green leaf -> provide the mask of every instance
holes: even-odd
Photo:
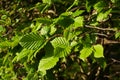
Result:
[[[11,46],[11,42],[7,41],[2,41],[4,42],[0,42],[0,48],[10,47]]]
[[[3,20],[7,19],[7,15],[2,15],[1,18]]]
[[[119,0],[110,0],[113,2],[111,3],[115,3]]]
[[[5,28],[2,27],[4,26],[0,25],[0,32],[5,31]]]
[[[85,47],[80,51],[80,54],[79,58],[83,60],[84,62],[86,58],[91,55],[91,54],[93,50],[91,47]]]
[[[19,53],[17,53],[17,55],[13,60],[13,62],[18,61],[22,59],[35,51],[32,50],[24,49]]]
[[[70,16],[64,16],[62,15],[58,18],[57,23],[57,24],[61,25],[59,26],[67,27],[74,23],[73,17],[72,19]]]
[[[82,27],[84,23],[84,17],[82,16],[78,16],[80,17],[76,17],[74,20],[75,22],[74,23],[75,27]]]
[[[71,52],[71,48],[68,41],[63,37],[59,37],[55,38],[55,39],[51,41],[51,43],[54,48],[54,56],[60,57],[64,57]]]
[[[77,45],[78,44],[77,41],[72,41],[70,46],[73,47]]]
[[[50,25],[50,33],[48,34],[52,35],[56,32],[57,28],[55,28],[55,25]]]
[[[120,5],[119,6],[120,2],[119,0],[111,0],[112,3],[117,7],[119,7]]]
[[[40,34],[33,33],[29,33],[31,34],[28,34],[24,36],[23,37],[20,41],[21,46],[28,49],[37,49],[42,46],[43,43],[44,45],[45,39],[44,37],[39,35]]]
[[[45,55],[46,57],[50,56],[54,56],[54,49],[51,43],[49,41],[44,48],[45,50]]]
[[[104,57],[103,52],[103,46],[99,44],[93,46],[94,52],[94,57],[97,58]]]
[[[73,13],[69,11],[70,12],[65,12],[60,15],[61,16],[69,16],[73,14]]]
[[[32,30],[32,32],[35,32],[40,30],[42,26],[42,23],[38,22],[34,23],[36,24],[32,23],[31,23],[30,27]]]
[[[109,14],[110,14],[110,13],[112,9],[107,10],[106,12],[102,12],[98,14],[97,19],[97,21],[101,22],[102,21],[107,19]]]
[[[65,48],[69,46],[69,42],[63,37],[58,37],[54,39],[51,41],[53,47],[55,48],[60,47],[61,48]]]
[[[65,29],[63,35],[67,40],[68,40],[72,39],[74,34],[72,32],[71,28],[69,27]]]
[[[49,27],[47,26],[43,26],[43,27],[40,32],[41,32],[41,35],[47,35],[49,31]]]
[[[44,4],[45,3],[50,4],[53,2],[50,0],[42,0]]]
[[[41,13],[45,11],[43,10],[46,6],[46,4],[40,3],[39,2],[35,5],[35,9],[36,7],[40,12],[41,10]]]
[[[50,57],[45,57],[40,60],[38,68],[39,69],[37,70],[42,72],[43,70],[43,72],[50,69],[54,67],[59,60],[59,58],[57,57],[52,57],[54,56]]]
[[[35,18],[34,21],[39,21],[37,22],[45,24],[50,25],[53,21],[53,20],[48,18]]]
[[[101,64],[100,65],[104,70],[106,68],[107,64],[105,58],[97,58],[95,60],[99,63],[97,64]]]
[[[89,12],[90,12],[93,5],[95,4],[96,0],[86,0],[86,5],[85,5],[88,13]]]
[[[115,36],[116,40],[118,38],[120,38],[120,32],[116,32]]]
[[[71,15],[74,17],[81,15],[84,11],[85,13],[85,10],[77,10]]]
[[[107,4],[103,1],[101,1],[97,2],[94,6],[94,9],[98,11],[96,12],[99,12],[106,7]]]
[[[54,55],[55,57],[59,57],[59,58],[67,56],[69,53],[70,55],[71,49],[71,47],[62,48],[58,47],[54,49]]]

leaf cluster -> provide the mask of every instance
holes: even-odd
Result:
[[[38,79],[45,80],[62,80],[60,79],[67,80],[75,79],[82,80],[94,80],[107,78],[114,78],[114,76],[107,75],[106,78],[106,72],[111,73],[113,71],[106,71],[109,64],[106,60],[105,52],[108,52],[104,48],[105,44],[109,44],[104,40],[110,40],[108,39],[115,40],[114,44],[120,42],[115,42],[120,39],[119,25],[120,27],[119,18],[119,6],[120,1],[118,0],[68,0],[70,1],[64,0],[16,0],[12,1],[8,0],[1,0],[0,3],[0,80],[40,80]],[[111,43],[114,41],[110,41]]]

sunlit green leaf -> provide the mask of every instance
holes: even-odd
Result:
[[[38,68],[38,71],[45,71],[50,69],[54,67],[59,60],[59,58],[57,57],[52,57],[54,56],[50,57],[45,57],[40,60]]]
[[[120,38],[120,32],[116,32],[115,37],[116,38]]]
[[[93,46],[94,52],[94,57],[97,58],[104,57],[103,52],[103,46],[99,44]]]
[[[70,12],[65,12],[60,15],[61,16],[69,16],[73,14],[73,12],[72,12],[68,11]]]
[[[110,0],[114,3],[115,3],[119,0]]]
[[[69,46],[69,42],[63,37],[58,37],[54,39],[51,41],[51,42],[54,48],[60,47],[61,48],[65,48]]]
[[[55,28],[55,25],[50,25],[51,29],[50,27],[50,35],[52,35],[56,32],[57,28]]]
[[[80,17],[76,17],[74,20],[75,22],[74,23],[75,27],[82,27],[84,23],[84,17],[82,16],[78,16]]]
[[[68,55],[68,53],[69,55],[71,51],[71,47],[62,48],[58,47],[54,49],[54,56],[62,58],[60,57],[64,57]]]
[[[72,41],[71,44],[72,47],[76,46],[78,44],[77,41]]]
[[[69,27],[65,29],[63,35],[66,39],[67,40],[69,40],[73,38],[74,36],[72,35],[75,35],[71,32],[71,28]]]
[[[93,51],[91,47],[85,47],[80,51],[80,55],[79,58],[83,60],[84,62],[86,58],[91,55],[92,51]]]
[[[42,0],[44,4],[45,3],[51,4],[52,2],[52,0]]]
[[[49,31],[49,27],[48,26],[44,26],[41,30],[41,35],[47,35]]]
[[[97,21],[101,21],[100,22],[107,19],[109,14],[110,14],[110,13],[112,9],[107,10],[106,12],[102,12],[98,14],[97,19]]]
[[[29,54],[35,52],[32,50],[24,49],[19,53],[17,53],[17,55],[13,60],[13,62],[18,61],[29,55]]]
[[[70,53],[71,51],[71,47],[69,46],[69,42],[63,37],[59,37],[55,38],[55,39],[51,41],[52,45],[54,48],[54,55],[58,57],[64,57]]]
[[[7,41],[2,41],[4,42],[0,42],[0,48],[10,47],[11,46],[11,42]]]
[[[81,15],[81,14],[86,11],[83,10],[77,10],[71,15],[74,17]]]

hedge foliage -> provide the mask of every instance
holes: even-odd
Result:
[[[118,41],[120,37],[120,31],[119,33],[120,25],[120,12],[119,14],[120,8],[120,0],[12,0],[14,1],[8,0],[0,0],[0,80],[89,80],[118,79],[120,79],[115,76],[120,73],[115,73],[108,69],[109,65],[109,59],[105,53],[108,49],[107,50],[104,48],[105,44],[114,43],[119,43]],[[107,41],[109,40],[115,40],[113,41]]]

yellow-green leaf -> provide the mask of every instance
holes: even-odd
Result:
[[[52,57],[54,56],[50,57],[45,57],[41,59],[38,67],[38,71],[45,71],[50,69],[54,67],[55,66],[59,59],[58,57]]]
[[[82,16],[78,16],[80,17],[76,17],[74,20],[76,21],[74,23],[75,27],[82,27],[83,25],[84,17]]]
[[[85,47],[80,51],[80,55],[79,58],[83,60],[84,62],[86,58],[91,55],[92,51],[92,48],[90,47]]]
[[[103,53],[103,49],[104,50],[102,45],[98,44],[93,46],[94,50],[94,57],[97,58],[104,57]]]
[[[106,20],[108,17],[108,16],[110,13],[112,9],[107,10],[109,11],[99,13],[97,17],[97,21],[101,22],[102,21]]]

